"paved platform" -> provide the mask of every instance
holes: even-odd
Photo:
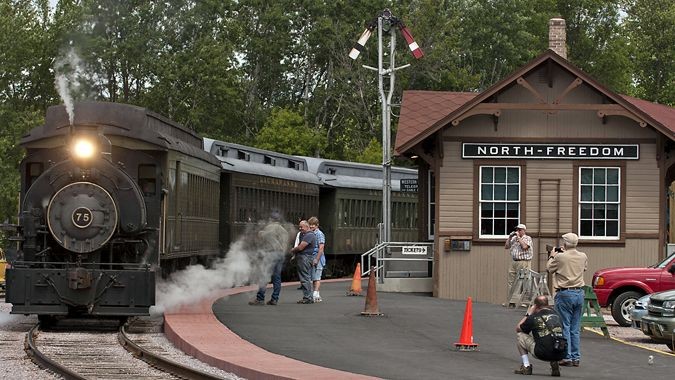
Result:
[[[178,347],[204,361],[247,378],[290,379],[334,379],[375,377],[393,379],[437,379],[441,378],[478,379],[522,378],[512,373],[519,365],[519,358],[515,344],[515,325],[524,312],[486,303],[473,303],[474,341],[479,344],[479,352],[457,352],[452,344],[459,339],[466,301],[439,300],[428,295],[378,292],[378,301],[383,317],[364,317],[360,315],[365,303],[365,297],[348,297],[344,294],[350,282],[323,282],[321,292],[324,302],[310,305],[295,304],[301,296],[296,284],[287,284],[282,291],[280,304],[276,306],[250,306],[246,303],[254,297],[255,288],[251,287],[223,291],[196,305],[165,315],[165,333]],[[623,344],[591,332],[583,332],[582,337],[582,359],[580,367],[560,368],[564,378],[639,378],[660,379],[671,378],[675,370],[675,357]],[[534,376],[550,376],[548,363],[533,359]],[[654,356],[654,364],[648,365],[649,355]],[[364,294],[368,283],[364,280]]]

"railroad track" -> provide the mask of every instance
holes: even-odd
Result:
[[[122,378],[145,379],[223,379],[221,378],[175,362],[165,357],[160,353],[152,352],[152,347],[144,347],[148,343],[142,339],[132,339],[123,325],[117,332],[103,329],[96,331],[40,331],[40,324],[36,324],[26,335],[25,348],[32,360],[40,366],[68,379],[118,379]]]

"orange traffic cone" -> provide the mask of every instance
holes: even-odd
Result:
[[[381,316],[385,314],[379,312],[377,300],[376,280],[375,275],[376,271],[375,267],[371,267],[369,278],[368,285],[364,311],[360,315],[367,316]]]
[[[360,263],[357,263],[350,289],[348,290],[347,295],[350,296],[360,296],[362,291],[361,278],[361,268]]]
[[[460,337],[459,342],[454,344],[456,349],[462,351],[477,351],[479,345],[473,341],[472,324],[472,301],[471,297],[468,297],[466,305],[463,323]]]

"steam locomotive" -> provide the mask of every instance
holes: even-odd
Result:
[[[154,304],[156,276],[162,271],[209,259],[219,253],[217,204],[219,200],[220,164],[214,157],[203,150],[201,138],[185,128],[143,108],[123,104],[90,102],[75,104],[72,124],[64,106],[49,107],[44,125],[33,129],[20,141],[27,153],[21,164],[20,212],[17,225],[11,226],[10,246],[6,251],[10,265],[6,273],[6,301],[13,304],[12,313],[35,314],[45,318],[56,315],[95,315],[118,316],[147,315],[150,306]],[[193,231],[200,231],[200,239],[192,238]]]
[[[250,224],[266,218],[273,209],[281,211],[286,221],[296,222],[303,217],[319,215],[328,238],[327,251],[333,277],[346,274],[359,255],[377,242],[376,216],[380,212],[378,166],[285,155],[230,143],[202,138],[184,127],[144,108],[116,103],[83,102],[75,104],[71,117],[64,106],[52,106],[47,111],[45,125],[33,129],[20,141],[27,154],[21,164],[21,186],[18,224],[4,226],[9,235],[6,302],[13,303],[12,314],[37,314],[45,323],[59,315],[80,315],[125,317],[146,314],[155,301],[155,284],[158,279],[186,266],[198,263],[208,266],[211,261],[223,255],[229,246]],[[416,223],[417,195],[398,191],[398,181],[393,181],[393,235],[395,240],[415,239],[419,233]],[[415,170],[394,168],[392,178],[417,178]]]

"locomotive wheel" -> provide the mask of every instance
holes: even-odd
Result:
[[[98,249],[108,242],[114,233],[118,223],[118,214],[115,202],[110,194],[102,187],[96,184],[88,182],[76,182],[65,186],[56,193],[49,203],[47,214],[48,225],[52,235],[60,245],[70,251],[78,253],[89,253]]]

